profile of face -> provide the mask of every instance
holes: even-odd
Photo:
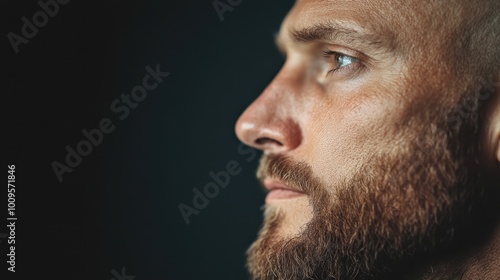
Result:
[[[369,279],[411,271],[419,261],[443,255],[470,232],[471,227],[498,219],[493,210],[499,204],[500,144],[499,47],[500,1],[479,0],[425,1],[343,1],[298,0],[283,22],[275,43],[287,59],[277,76],[240,117],[236,125],[236,132],[241,142],[264,151],[257,174],[267,192],[263,226],[257,239],[248,250],[248,269],[253,279]]]

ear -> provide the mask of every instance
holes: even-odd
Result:
[[[498,104],[497,107],[494,118],[493,119],[494,122],[493,127],[493,144],[496,151],[496,159],[499,164],[500,162],[500,104]]]
[[[496,121],[493,134],[494,140],[494,146],[496,150],[496,159],[499,164],[500,162],[500,113],[497,113],[496,116],[495,121]],[[497,112],[500,112],[500,110],[497,110]]]
[[[491,121],[492,141],[493,147],[495,152],[495,156],[497,163],[500,163],[500,72],[499,72],[496,80],[493,86],[495,90],[493,100],[494,105],[493,106],[493,112]]]
[[[500,82],[500,72],[498,72],[494,79],[489,81],[487,85],[488,91],[491,93],[488,98],[484,100],[485,104],[485,117],[486,125],[482,139],[483,147],[485,148],[482,153],[482,156],[486,165],[495,174],[500,174],[498,168],[500,168]]]

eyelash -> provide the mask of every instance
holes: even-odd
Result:
[[[329,49],[325,49],[324,51],[323,49],[323,57],[328,58],[326,59],[331,59],[332,56],[335,56],[335,60],[338,56],[344,56],[349,57],[353,59],[353,62],[346,66],[344,66],[332,69],[327,72],[327,76],[333,74],[337,72],[349,71],[352,73],[345,73],[348,74],[353,74],[357,71],[355,70],[360,70],[360,65],[358,64],[362,63],[359,58],[352,56],[339,52],[333,51]]]

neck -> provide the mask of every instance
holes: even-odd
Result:
[[[469,228],[468,232],[465,234],[445,253],[430,259],[426,262],[418,267],[413,269],[413,273],[402,279],[421,280],[468,279],[476,279],[493,280],[500,279],[500,206],[495,205],[476,218],[475,222]]]
[[[463,240],[468,243],[466,249],[458,250],[454,250],[443,259],[436,261],[421,267],[417,273],[409,279],[433,280],[450,279],[499,279],[500,275],[500,226],[498,223],[491,234],[481,233],[479,238],[484,238],[481,240]],[[480,228],[475,230],[481,230]]]
[[[463,279],[499,279],[500,275],[500,225],[497,224],[491,237],[483,246],[471,252],[469,256],[465,256],[454,268],[456,270],[463,268]]]

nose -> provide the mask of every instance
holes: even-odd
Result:
[[[235,129],[237,135],[240,140],[247,145],[261,150],[265,153],[282,153],[293,150],[301,144],[302,136],[299,119],[300,103],[298,99],[298,94],[300,90],[301,80],[298,72],[294,74],[286,71],[285,66],[280,72],[261,94],[243,113],[239,118],[236,124]]]

